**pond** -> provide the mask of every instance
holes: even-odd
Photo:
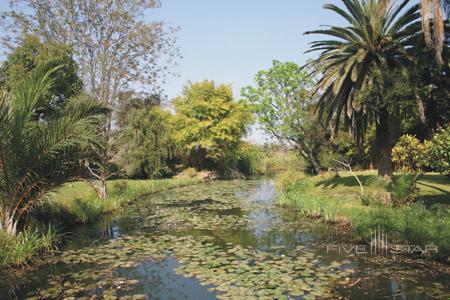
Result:
[[[97,223],[78,227],[69,237],[67,242],[58,254],[45,258],[43,262],[24,274],[3,276],[0,285],[0,299],[255,299],[328,299],[337,298],[360,299],[448,299],[450,278],[448,268],[426,261],[385,259],[385,257],[358,253],[353,245],[368,246],[358,241],[346,227],[325,224],[298,216],[293,210],[275,207],[276,189],[270,180],[220,181],[180,188],[145,197],[133,203],[119,215]]]

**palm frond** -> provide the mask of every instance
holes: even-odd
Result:
[[[85,97],[74,98],[67,101],[65,107],[58,113],[46,120],[39,120],[34,114],[36,109],[44,99],[45,93],[53,84],[52,74],[59,68],[49,69],[45,66],[39,66],[22,82],[20,86],[9,95],[3,94],[0,98],[0,157],[0,209],[5,212],[16,223],[12,228],[16,227],[18,221],[25,216],[47,194],[67,181],[77,177],[81,174],[82,167],[80,161],[96,154],[102,146],[102,127],[105,123],[105,117],[110,112],[110,108],[100,103]]]

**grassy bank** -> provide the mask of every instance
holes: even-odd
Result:
[[[67,184],[53,194],[49,196],[47,201],[33,211],[26,228],[13,238],[0,231],[0,267],[8,267],[21,266],[38,254],[47,251],[51,251],[60,240],[63,230],[55,228],[67,228],[76,224],[85,223],[99,219],[101,216],[119,211],[124,206],[138,197],[174,188],[198,183],[199,179],[163,179],[159,180],[112,180],[107,183],[110,197],[106,200],[99,200],[89,185],[84,182],[73,182]]]
[[[95,194],[90,186],[84,182],[78,182],[68,183],[59,190],[49,197],[48,201],[41,207],[37,209],[35,215],[41,222],[46,223],[50,222],[64,225],[68,225],[82,223],[86,223],[98,219],[101,215],[110,214],[119,210],[126,204],[143,195],[155,193],[173,188],[199,183],[198,179],[185,178],[187,179],[170,179],[148,180],[112,180],[107,182],[107,187],[109,194],[108,200],[100,200]]]
[[[406,242],[422,246],[432,244],[439,246],[441,257],[450,256],[450,185],[448,179],[438,174],[426,174],[421,177],[417,185],[419,189],[417,199],[414,204],[397,207],[386,201],[386,182],[377,178],[376,174],[371,172],[357,172],[365,188],[365,194],[369,196],[364,200],[359,196],[360,190],[359,184],[351,174],[343,172],[338,178],[327,178],[328,175],[318,176],[313,178],[307,177],[291,181],[291,183],[281,182],[283,190],[278,199],[278,204],[295,207],[302,214],[308,217],[317,218],[327,222],[345,223],[351,225],[362,239],[369,239],[373,230],[379,226],[390,235],[392,242]]]

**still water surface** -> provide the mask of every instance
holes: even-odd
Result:
[[[348,249],[355,244],[361,244],[344,227],[328,225],[300,217],[294,211],[275,206],[276,190],[272,181],[266,180],[216,182],[181,188],[142,198],[131,205],[121,214],[98,223],[78,227],[71,235],[58,256],[48,258],[46,262],[33,270],[19,276],[3,276],[0,285],[0,299],[96,299],[205,299],[228,298],[242,299],[259,298],[313,299],[320,298],[369,299],[449,299],[449,274],[432,268],[428,263],[386,262],[383,258],[357,256],[354,252],[330,251],[330,245],[342,245]]]

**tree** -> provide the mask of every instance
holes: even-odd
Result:
[[[430,154],[431,166],[439,172],[446,175],[450,178],[450,127],[445,127],[447,128],[442,128],[438,129],[436,133],[431,140],[430,150]]]
[[[212,81],[204,81],[197,83],[189,83],[185,86],[182,96],[175,98],[173,102],[176,112],[174,139],[180,144],[180,146],[187,154],[188,163],[198,169],[212,169],[222,162],[237,151],[242,137],[246,134],[246,130],[251,120],[251,114],[242,103],[236,102],[233,98],[231,87],[226,85],[222,85],[216,86]]]
[[[157,84],[167,72],[167,65],[173,64],[173,59],[178,56],[177,50],[174,46],[175,40],[172,35],[173,29],[165,27],[162,22],[147,22],[145,16],[153,9],[158,8],[160,4],[158,0],[130,0],[126,1],[96,0],[89,1],[79,0],[70,1],[60,0],[12,0],[11,9],[3,14],[5,32],[9,33],[3,39],[7,46],[11,46],[26,33],[31,33],[41,38],[46,42],[54,42],[67,45],[74,51],[74,57],[80,68],[84,84],[90,96],[103,103],[115,106],[120,92],[124,90],[130,85],[148,88],[157,88]],[[96,189],[100,198],[106,197],[106,179],[109,161],[116,154],[112,153],[103,153],[101,161],[91,162],[96,168],[88,168],[94,171],[98,168],[98,174],[92,172],[93,176],[99,178],[100,186]],[[104,133],[108,142],[112,124],[110,117],[105,124]]]
[[[33,115],[34,110],[47,100],[44,97],[46,92],[53,87],[52,73],[58,71],[54,69],[48,71],[46,66],[39,66],[30,72],[29,76],[15,89],[10,92],[4,92],[0,99],[0,155],[0,229],[14,236],[28,213],[32,209],[50,192],[56,189],[69,180],[76,178],[81,174],[82,168],[80,162],[90,156],[94,148],[100,147],[97,142],[100,133],[99,126],[109,111],[106,106],[98,102],[91,100],[73,98],[67,101],[62,110],[48,120],[44,121],[34,120]]]
[[[142,178],[160,178],[171,174],[171,162],[176,157],[177,151],[176,145],[172,138],[173,133],[172,122],[173,117],[169,112],[161,110],[157,107],[151,107],[149,108],[133,109],[130,113],[128,118],[121,132],[120,145],[120,163],[128,176]]]
[[[442,58],[442,51],[444,44],[445,39],[444,22],[444,12],[449,13],[450,1],[446,0],[443,1],[439,0],[421,0],[422,26],[425,38],[426,44],[430,47],[435,49],[435,56],[437,61],[441,64],[443,63]],[[387,7],[397,0],[380,0],[382,7]]]
[[[366,127],[366,113],[375,109],[364,105],[361,100],[361,93],[369,88],[373,82],[373,74],[380,73],[400,67],[407,59],[407,51],[412,45],[412,41],[421,31],[420,12],[418,4],[407,7],[409,0],[404,0],[398,5],[391,4],[384,6],[381,2],[373,0],[342,0],[345,5],[346,9],[330,4],[324,7],[342,16],[349,23],[347,27],[330,26],[326,29],[312,31],[305,34],[319,34],[327,36],[331,39],[322,40],[313,42],[310,51],[321,51],[319,58],[308,64],[313,68],[312,76],[320,76],[314,90],[316,94],[321,93],[318,106],[319,117],[325,116],[327,124],[334,118],[337,128],[342,116],[360,141]],[[376,142],[378,157],[378,176],[391,176],[393,170],[391,158],[391,150],[395,142],[390,139],[392,129],[389,122],[390,116],[387,105],[383,105],[383,99],[379,99],[379,104],[375,111],[376,137]]]
[[[49,70],[59,66],[52,74],[54,82],[50,90],[46,92],[45,98],[48,103],[43,103],[43,107],[38,109],[37,113],[43,115],[49,114],[56,109],[62,107],[65,101],[80,91],[82,87],[82,80],[77,76],[78,67],[72,57],[72,52],[67,46],[54,43],[42,43],[37,36],[26,35],[20,45],[11,52],[3,63],[0,70],[0,86],[5,90],[10,91],[16,89],[32,70],[41,65],[45,65]]]
[[[310,163],[313,174],[318,174],[320,170],[320,166],[318,161],[318,157],[325,135],[319,123],[315,121],[312,112],[314,106],[316,102],[311,95],[310,90],[312,88],[313,82],[306,71],[293,62],[289,62],[283,63],[274,59],[273,67],[266,71],[260,71],[255,75],[256,87],[248,86],[242,89],[241,95],[251,103],[258,117],[258,120],[264,130],[282,142],[287,143],[296,149],[303,158]]]
[[[125,127],[130,116],[136,109],[145,109],[156,108],[160,107],[162,101],[160,95],[156,94],[137,93],[131,90],[120,93],[118,99],[118,106],[116,112],[116,123],[119,128]]]
[[[442,2],[447,2],[444,4],[448,7],[449,4],[447,0],[442,1],[440,0],[421,0],[422,14],[422,25],[424,33],[425,39],[427,45],[435,49],[436,53],[436,57],[437,61],[441,64],[443,63],[442,54],[442,50],[444,46],[445,37],[444,22],[444,7]]]

